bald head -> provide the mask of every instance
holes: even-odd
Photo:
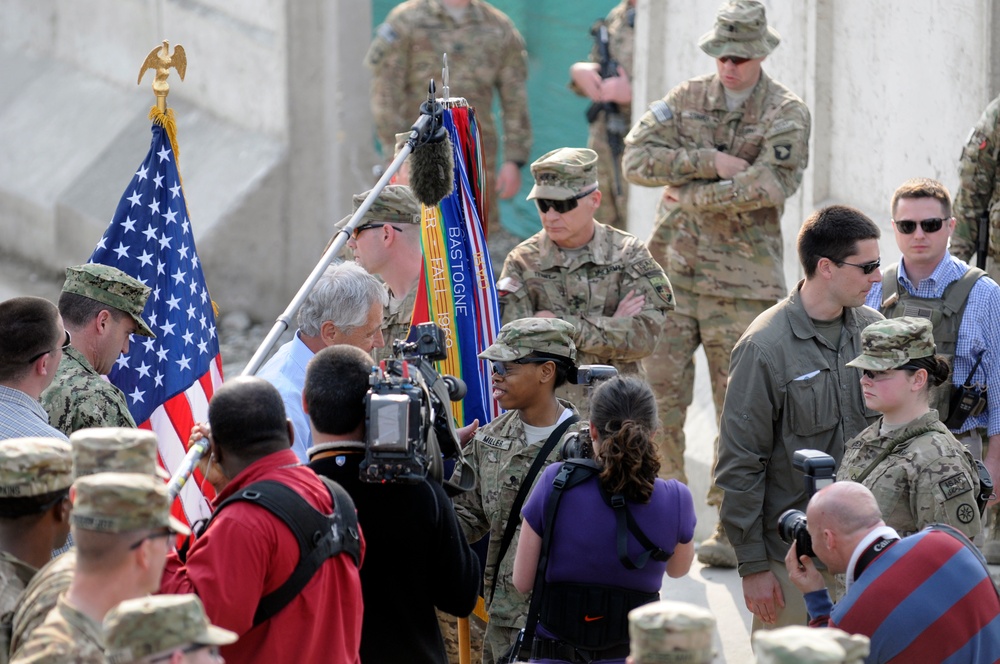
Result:
[[[807,520],[818,529],[830,529],[842,537],[858,534],[862,536],[875,527],[884,525],[879,507],[875,498],[871,491],[863,485],[855,482],[844,481],[834,483],[822,489],[813,496],[807,508]]]

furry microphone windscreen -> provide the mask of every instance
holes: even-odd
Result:
[[[454,185],[454,163],[450,138],[445,131],[442,140],[433,140],[416,147],[411,156],[410,187],[415,197],[424,205],[433,206],[452,193]]]

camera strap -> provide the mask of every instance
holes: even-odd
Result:
[[[581,419],[574,413],[560,423],[552,432],[536,456],[531,466],[522,481],[510,510],[499,549],[493,581],[491,586],[489,599],[492,604],[497,582],[499,569],[512,540],[515,531],[520,524],[520,512],[537,475],[546,462],[547,458],[568,428]]]

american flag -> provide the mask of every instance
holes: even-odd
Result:
[[[134,420],[157,435],[161,463],[172,474],[182,462],[192,426],[197,421],[207,421],[208,401],[222,380],[222,367],[214,312],[195,245],[174,151],[165,128],[153,123],[151,148],[132,178],[109,225],[89,261],[114,266],[143,282],[152,289],[142,317],[157,336],[153,339],[132,335],[128,354],[120,355],[108,379],[123,391]],[[180,493],[180,504],[174,503],[174,514],[192,523],[211,514],[208,503],[215,493],[197,471]]]

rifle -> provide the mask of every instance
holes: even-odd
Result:
[[[986,260],[988,251],[989,235],[989,211],[983,213],[979,219],[977,239],[977,267],[984,270],[986,269]]]
[[[624,150],[624,138],[628,131],[628,127],[617,103],[613,102],[593,102],[586,112],[588,123],[594,123],[603,112],[605,119],[607,138],[613,159],[613,165],[615,181],[615,192],[618,196],[622,193],[621,176],[621,160]],[[602,80],[618,76],[618,63],[611,56],[609,48],[609,37],[606,23],[602,20],[597,23],[591,31],[598,49],[599,61],[599,70]]]

